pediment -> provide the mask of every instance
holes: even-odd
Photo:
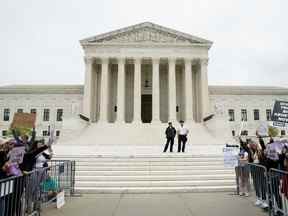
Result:
[[[92,37],[84,39],[80,41],[82,45],[86,44],[105,43],[148,43],[146,42],[153,43],[170,43],[193,44],[207,44],[211,46],[212,42],[204,39],[187,34],[155,24],[148,22],[146,22],[114,31]]]

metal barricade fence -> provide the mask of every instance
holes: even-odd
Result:
[[[273,168],[269,170],[268,179],[269,177],[269,188],[270,194],[269,199],[271,206],[271,211],[272,215],[279,215],[288,216],[288,172],[280,170],[274,169]]]
[[[75,185],[75,167],[76,163],[75,161],[65,160],[53,160],[49,162],[50,167],[52,167],[52,169],[50,171],[54,176],[57,175],[57,179],[59,183],[60,186],[64,189],[65,193],[70,195],[71,197],[74,193]]]
[[[39,215],[41,208],[46,206],[54,201],[56,201],[57,195],[60,191],[65,191],[65,195],[74,195],[75,175],[75,161],[70,161],[52,161],[47,168],[36,169],[21,176],[15,177],[11,177],[0,180],[0,216],[10,216]]]

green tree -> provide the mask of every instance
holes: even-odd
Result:
[[[279,135],[279,129],[275,127],[269,126],[268,131],[268,135],[271,137],[275,137]]]

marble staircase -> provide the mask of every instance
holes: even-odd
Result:
[[[235,191],[235,177],[234,170],[225,168],[223,162],[223,157],[218,155],[195,155],[179,153],[165,153],[167,154],[149,155],[120,156],[106,155],[75,155],[68,158],[76,161],[76,181],[75,186],[76,192],[83,193],[151,193],[184,192],[199,192],[222,191]],[[58,155],[57,158],[67,159],[69,156]]]

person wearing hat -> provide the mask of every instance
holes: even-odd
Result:
[[[184,126],[184,122],[182,119],[180,122],[180,128],[178,130],[178,152],[185,152],[185,147],[187,140],[187,136],[189,132],[189,130]]]
[[[163,152],[166,152],[169,146],[170,143],[170,152],[173,152],[174,139],[176,135],[176,129],[172,126],[172,122],[169,122],[165,132],[167,141],[166,140],[166,144]]]

